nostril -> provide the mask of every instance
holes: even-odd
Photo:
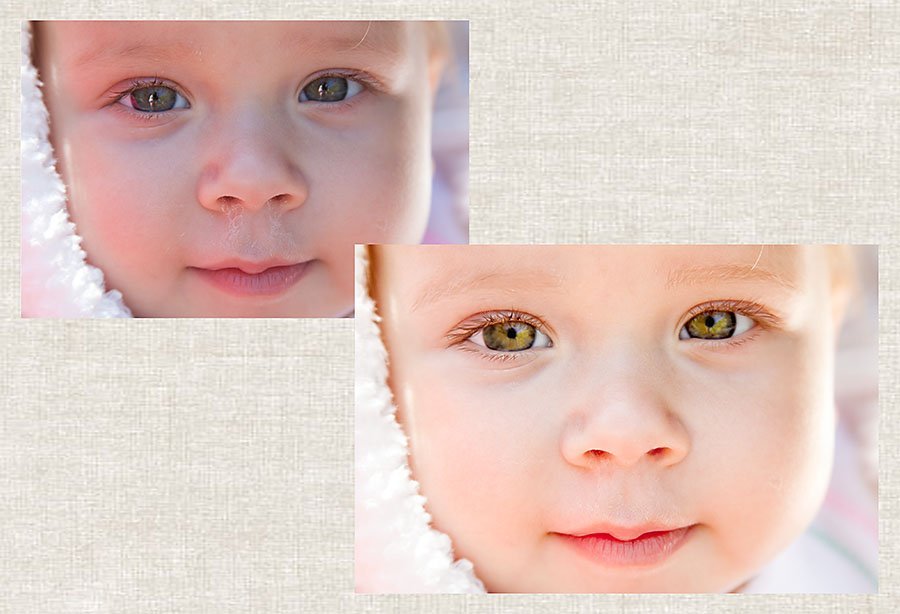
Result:
[[[596,449],[592,449],[585,452],[586,455],[597,460],[606,460],[612,457],[612,454],[606,451]],[[647,451],[647,455],[653,458],[665,457],[669,449],[665,447],[658,447]]]

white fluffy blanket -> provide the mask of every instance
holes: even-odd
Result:
[[[21,110],[22,126],[21,144],[22,178],[21,303],[23,317],[131,317],[118,291],[106,291],[102,271],[86,263],[85,252],[80,248],[81,239],[76,233],[67,211],[65,187],[57,171],[48,135],[48,115],[39,86],[37,73],[30,59],[30,32],[27,23],[22,32],[21,86],[22,90]]]
[[[355,331],[356,363],[355,396],[355,507],[356,529],[355,547],[356,567],[355,583],[357,592],[396,593],[466,593],[485,592],[481,582],[475,577],[471,563],[465,559],[454,561],[449,537],[430,526],[430,517],[424,508],[424,498],[418,493],[418,484],[412,480],[407,458],[408,453],[407,440],[395,418],[396,409],[387,385],[387,354],[381,339],[373,302],[367,291],[367,264],[364,246],[357,246]]]

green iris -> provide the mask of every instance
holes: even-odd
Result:
[[[135,109],[146,112],[161,112],[170,110],[174,108],[177,101],[177,94],[173,89],[163,86],[154,86],[150,87],[144,87],[136,89],[131,92],[131,104]]]
[[[736,318],[734,312],[726,311],[708,311],[695,316],[684,326],[688,334],[691,338],[708,339],[720,339],[729,338],[734,334],[736,326]]]
[[[313,81],[303,88],[303,92],[308,100],[320,102],[335,102],[343,100],[347,97],[348,91],[348,82],[346,78],[335,76],[326,76]]]
[[[519,322],[506,322],[487,326],[483,329],[482,333],[485,346],[491,350],[509,352],[521,351],[531,348],[535,340],[535,328],[527,323]]]

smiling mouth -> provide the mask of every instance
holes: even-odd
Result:
[[[695,524],[678,528],[646,531],[613,530],[609,533],[593,533],[578,535],[562,533],[553,533],[580,554],[590,560],[605,566],[614,567],[648,567],[660,564],[666,560],[687,541]],[[624,536],[631,537],[630,539],[619,539]]]
[[[194,267],[188,267],[202,279],[218,289],[235,296],[276,296],[283,293],[300,281],[311,261],[301,263],[284,265],[280,264],[271,266],[249,264],[239,264],[235,266],[227,266],[206,268]]]

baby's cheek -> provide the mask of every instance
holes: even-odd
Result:
[[[153,286],[175,270],[166,266],[180,255],[181,236],[192,231],[179,217],[189,212],[191,191],[184,186],[177,174],[165,172],[165,166],[153,163],[152,148],[97,139],[85,140],[84,135],[76,135],[66,154],[70,191],[70,209],[78,231],[84,240],[83,246],[91,262],[103,270],[109,286],[122,291],[128,304],[140,312],[145,296],[154,294]]]
[[[726,388],[727,393],[715,403],[727,413],[720,422],[718,435],[713,428],[708,433],[711,453],[704,461],[716,477],[713,483],[718,485],[710,495],[717,502],[707,510],[711,528],[718,537],[717,545],[726,558],[752,572],[802,532],[816,511],[827,483],[832,441],[828,437],[833,431],[830,405],[822,390],[822,373],[820,360],[804,360],[794,351],[774,352],[766,367],[742,378],[739,388]],[[727,469],[715,471],[716,466]]]
[[[332,211],[341,213],[332,217],[333,223],[352,229],[351,243],[418,243],[423,235],[429,212],[431,177],[430,140],[427,123],[421,109],[409,115],[403,115],[400,107],[389,109],[364,129],[345,136],[332,146],[339,148],[329,157],[339,162],[321,169],[323,195],[331,190],[341,195],[340,200],[331,206]],[[318,178],[311,179],[318,184]]]
[[[162,227],[168,226],[174,232],[167,210],[167,204],[172,198],[162,177],[155,178],[145,170],[118,167],[121,162],[111,158],[100,161],[95,158],[86,164],[79,164],[78,180],[73,191],[73,207],[86,239],[90,238],[116,249],[116,254],[125,261],[140,255],[140,247],[145,243],[162,239],[159,235]]]
[[[817,496],[827,480],[834,443],[835,414],[831,385],[831,349],[820,342],[821,335],[814,333],[785,340],[781,361],[774,359],[767,386],[760,386],[761,410],[765,419],[757,430],[757,438],[768,442],[774,484],[783,489],[789,489],[796,504]]]
[[[497,464],[490,461],[488,450],[496,447],[497,441],[487,442],[491,421],[483,400],[453,381],[452,375],[430,367],[431,363],[418,357],[418,365],[412,366],[404,382],[405,388],[401,393],[401,400],[413,437],[413,461],[424,482],[434,483],[430,495],[436,498],[446,498],[450,492],[461,495],[478,489],[483,481],[488,481]],[[483,466],[484,473],[476,474],[473,469]]]
[[[528,403],[514,394],[498,395],[489,387],[474,385],[447,365],[420,359],[414,378],[413,406],[407,409],[412,430],[412,461],[414,476],[420,483],[436,527],[450,535],[457,554],[474,562],[482,578],[490,578],[502,568],[504,576],[512,575],[539,534],[540,497],[533,486],[541,473],[529,464],[551,462],[545,451],[538,449],[540,427],[528,415]],[[531,425],[534,430],[528,434],[525,425]]]

